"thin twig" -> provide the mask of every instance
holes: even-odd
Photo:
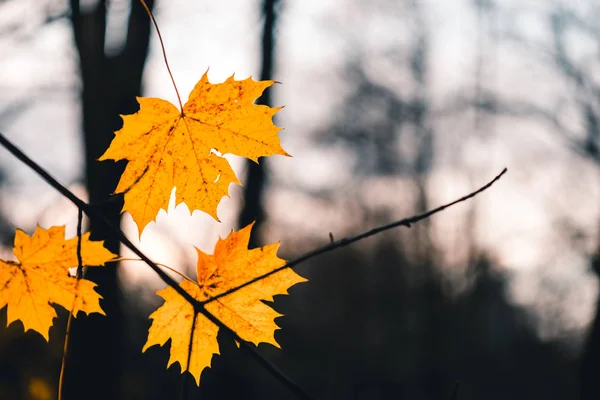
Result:
[[[421,214],[396,221],[389,224],[377,227],[373,229],[356,235],[351,237],[333,241],[329,244],[306,253],[278,268],[250,280],[245,283],[221,293],[201,302],[201,304],[206,304],[228,295],[238,290],[254,283],[285,269],[293,267],[311,258],[331,251],[385,231],[401,226],[410,228],[412,224],[428,218],[454,205],[474,197],[489,188],[507,172],[507,168],[504,168],[498,175],[485,185],[475,191],[456,200]]]
[[[442,211],[447,208],[476,196],[490,187],[507,172],[506,168],[491,181],[479,189],[454,201],[422,214],[404,219],[378,227],[349,238],[345,238],[309,252],[268,273],[255,278],[237,287],[217,295],[206,301],[200,302],[195,299],[134,245],[119,228],[114,227],[105,217],[80,199],[57,181],[52,176],[14,145],[0,132],[0,144],[3,146],[22,162],[31,168],[48,183],[72,202],[89,217],[102,222],[118,240],[131,250],[155,271],[164,282],[171,287],[187,301],[192,304],[196,313],[201,313],[218,327],[227,331],[266,369],[281,381],[296,395],[309,399],[315,398],[286,376],[275,366],[258,352],[257,348],[242,338],[233,330],[205,309],[204,305],[254,283],[286,268],[291,268],[309,259],[382,232],[400,226],[410,227],[412,223],[420,221]]]
[[[181,114],[183,114],[183,106],[181,98],[177,87],[167,59],[166,52],[162,36],[159,29],[156,21],[151,11],[147,5],[144,0],[140,0],[141,3],[152,22],[154,26],[158,36],[161,47],[164,60],[167,70],[173,84],[180,107]]]
[[[193,279],[189,277],[183,273],[173,268],[161,263],[155,263],[156,265],[164,268],[178,275],[184,279],[185,280],[189,281],[198,285],[198,283]],[[140,259],[121,257],[117,258],[115,258],[110,260],[110,262],[129,261],[137,261],[144,262],[144,260]]]
[[[33,170],[51,186],[74,204],[85,213],[88,217],[104,224],[107,229],[120,241],[154,270],[167,285],[171,286],[185,299],[192,304],[198,303],[195,299],[184,290],[168,275],[142,252],[125,236],[123,232],[108,221],[103,214],[79,198],[67,188],[60,183],[45,170],[21,151],[0,132],[0,144],[10,152],[18,159]]]
[[[76,272],[76,277],[77,281],[74,302],[69,314],[66,327],[65,340],[64,339],[63,353],[59,378],[58,389],[58,400],[62,400],[65,370],[68,351],[68,347],[70,336],[71,326],[73,317],[73,313],[75,308],[78,294],[78,284],[83,275],[83,264],[81,252],[82,240],[82,229],[83,213],[81,208],[78,208],[77,241],[76,253],[78,264]]]

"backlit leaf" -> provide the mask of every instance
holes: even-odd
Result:
[[[278,243],[251,250],[247,250],[252,224],[237,232],[233,232],[225,239],[219,239],[213,255],[207,255],[198,249],[197,282],[184,281],[180,286],[198,301],[205,301],[237,287],[284,265],[285,261],[276,256]],[[194,308],[170,286],[157,292],[166,302],[149,317],[153,320],[143,351],[156,344],[163,345],[171,339],[170,358],[167,367],[178,361],[183,372],[187,369],[190,340],[192,344],[189,372],[193,375],[198,385],[202,370],[210,365],[213,354],[219,354],[217,339],[218,327],[199,312],[196,316],[194,325]],[[238,334],[242,339],[257,344],[261,342],[270,343],[279,347],[274,337],[274,332],[278,327],[274,320],[280,314],[260,300],[272,301],[274,295],[287,293],[288,287],[306,280],[290,269],[286,268],[206,304],[205,309]]]
[[[136,223],[140,234],[148,223],[154,220],[160,209],[166,210],[172,190],[176,188],[176,205],[184,202],[191,211],[202,210],[218,220],[216,210],[222,196],[227,196],[230,183],[239,183],[228,161],[222,155],[233,154],[257,161],[259,157],[277,154],[287,155],[280,145],[278,134],[280,129],[272,123],[272,117],[279,109],[253,103],[274,81],[255,81],[250,78],[238,81],[231,77],[219,84],[210,84],[206,72],[192,91],[181,112],[172,103],[156,98],[138,98],[141,108],[136,114],[123,116],[123,128],[118,131],[107,151],[101,156],[100,160],[129,160],[126,168],[114,193],[125,193],[123,211],[128,211]]]
[[[31,329],[37,331],[47,340],[49,339],[49,328],[57,314],[52,304],[60,305],[77,316],[80,311],[86,313],[96,312],[105,315],[99,304],[100,295],[93,289],[97,284],[85,279],[77,279],[69,274],[69,268],[75,268],[78,264],[76,249],[77,245],[77,237],[65,241],[65,229],[63,225],[46,229],[38,227],[30,238],[24,231],[17,230],[14,241],[14,253],[19,262],[0,260],[0,309],[7,305],[7,325],[19,319],[23,323],[25,331]],[[116,256],[103,247],[103,241],[89,241],[89,233],[84,233],[82,237],[81,251],[83,266],[101,266]]]

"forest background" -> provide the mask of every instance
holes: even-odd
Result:
[[[260,161],[264,169],[231,157],[237,175],[245,177],[245,188],[233,187],[219,208],[220,224],[199,211],[190,218],[184,206],[159,215],[143,234],[138,246],[155,261],[193,272],[195,246],[210,253],[217,239],[257,218],[260,223],[253,244],[282,241],[280,253],[286,259],[329,241],[329,231],[338,238],[435,207],[477,188],[505,166],[511,171],[494,190],[409,229],[389,232],[302,264],[295,270],[310,280],[274,302],[282,329],[276,335],[284,350],[259,345],[259,350],[308,391],[325,399],[448,399],[459,381],[458,399],[599,398],[600,322],[596,316],[600,262],[600,1],[435,0],[189,1],[150,2],[163,32],[167,53],[180,90],[185,94],[208,68],[211,82],[220,82],[235,72],[237,78],[274,79],[283,83],[269,89],[261,102],[286,106],[275,118],[284,148],[294,156]],[[0,0],[0,130],[79,196],[103,202],[116,185],[115,167],[93,162],[105,149],[122,122],[119,115],[136,112],[136,94],[175,100],[156,37],[136,0],[40,1]],[[179,393],[182,380],[177,366],[164,370],[168,349],[155,347],[141,354],[150,312],[162,301],[153,293],[164,285],[140,263],[124,263],[98,274],[109,317],[90,316],[74,326],[71,397],[160,399]],[[63,322],[54,324],[50,345],[15,323],[6,329],[6,310],[0,310],[0,399],[53,399],[62,350]],[[4,150],[0,148],[0,257],[8,258],[15,226],[32,233],[36,224],[46,227],[67,222],[67,236],[74,236],[77,210]],[[244,353],[225,341],[199,389],[190,389],[203,398],[294,398],[285,388]],[[133,239],[137,230],[126,213],[121,224]],[[108,202],[105,211],[117,219],[120,203]]]

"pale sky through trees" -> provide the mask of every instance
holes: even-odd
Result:
[[[473,1],[416,1],[423,12],[428,41],[427,95],[435,134],[435,161],[427,183],[432,206],[450,201],[485,183],[506,166],[510,170],[498,185],[477,199],[475,235],[478,247],[487,250],[509,279],[513,302],[526,306],[539,318],[538,332],[544,337],[561,337],[569,333],[581,335],[592,314],[598,286],[588,267],[588,257],[596,242],[600,192],[598,166],[571,152],[549,125],[532,119],[495,115],[485,116],[485,125],[475,130],[473,110],[455,111],[459,100],[473,94],[477,57],[477,19]],[[403,218],[411,209],[413,183],[405,177],[363,177],[357,189],[353,166],[362,162],[345,148],[315,145],[313,140],[319,129],[326,127],[339,112],[353,86],[345,76],[349,61],[360,58],[368,78],[407,97],[415,90],[406,61],[406,48],[411,46],[416,21],[403,2],[346,0],[285,1],[280,22],[275,79],[283,83],[273,88],[274,105],[285,105],[275,123],[285,128],[281,135],[283,146],[294,158],[272,157],[269,166],[273,180],[267,196],[269,219],[266,242],[282,240],[282,248],[296,249],[296,242],[313,235],[325,241],[330,230],[338,237],[372,227],[359,225],[344,210],[345,198],[353,197],[370,204],[389,206],[394,217]],[[0,5],[0,130],[62,182],[84,197],[79,179],[83,177],[75,56],[68,19],[63,18],[39,27],[44,5],[51,5],[58,15],[67,2],[20,2],[13,0]],[[235,0],[212,2],[174,0],[158,2],[156,12],[173,72],[184,101],[195,83],[208,68],[210,81],[219,82],[234,73],[237,79],[258,75],[260,27],[259,1]],[[550,44],[548,13],[554,2],[503,0],[485,22],[482,56],[482,78],[485,88],[510,101],[550,106],[557,98],[565,97],[565,123],[576,131],[583,124],[564,93],[569,85],[534,49]],[[234,226],[242,192],[231,186],[231,199],[224,200],[219,209],[222,225],[198,211],[191,220],[183,207],[160,216],[143,234],[141,246],[153,260],[173,266],[193,264],[193,245],[211,253],[214,243]],[[76,209],[5,151],[0,149],[0,163],[8,178],[0,193],[0,204],[10,223],[31,233],[37,223],[43,226],[68,223],[67,234],[75,233]],[[434,241],[444,252],[448,275],[460,283],[464,221],[470,205],[462,205],[432,219]],[[177,101],[154,33],[144,79],[145,95]],[[163,286],[141,262],[123,266],[128,280],[154,289]],[[597,58],[595,43],[571,37],[571,47],[577,59]],[[504,32],[520,32],[536,44],[532,49],[522,42],[502,39]],[[581,241],[573,246],[564,224],[580,230]],[[128,10],[115,0],[114,29],[118,31],[119,15]],[[310,193],[333,192],[329,207]],[[128,216],[123,220],[131,239],[137,237],[133,223]],[[5,28],[15,19],[23,22],[6,33]],[[571,9],[586,7],[583,2],[568,2]],[[243,162],[233,157],[238,177]],[[118,32],[108,42],[118,46]],[[590,67],[599,75],[598,62]],[[5,108],[16,110],[5,116]]]

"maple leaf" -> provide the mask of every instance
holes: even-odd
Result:
[[[192,374],[199,386],[200,376],[203,369],[210,366],[213,354],[219,354],[217,338],[218,327],[200,313],[194,317],[194,307],[189,303],[170,286],[157,292],[166,302],[149,316],[153,320],[143,351],[154,345],[163,345],[171,339],[170,356],[167,368],[177,361],[181,365],[182,374],[186,369]],[[232,232],[227,238],[218,240],[213,255],[208,255],[197,249],[198,257],[197,270],[198,282],[184,281],[179,286],[201,303],[285,265],[285,261],[277,257],[278,243],[251,250],[247,249],[253,223],[237,232]],[[257,344],[261,342],[269,343],[279,347],[274,337],[274,331],[279,328],[273,319],[281,315],[260,300],[272,301],[275,294],[287,294],[288,287],[307,280],[288,268],[282,270],[205,304],[205,309],[235,332],[244,340]],[[191,354],[188,367],[188,354]],[[192,347],[190,352],[190,338]]]
[[[69,274],[68,268],[78,267],[77,252],[77,237],[65,241],[65,226],[51,227],[47,230],[38,226],[31,237],[21,230],[16,231],[13,251],[19,262],[0,260],[0,309],[7,305],[7,325],[20,319],[26,331],[30,329],[39,332],[48,342],[50,325],[57,314],[52,304],[61,305],[76,316],[80,311],[86,313],[96,312],[105,315],[99,304],[100,295],[93,289],[97,284],[85,279],[77,279]],[[100,266],[117,256],[104,248],[102,241],[89,241],[89,232],[81,236],[81,258],[84,266]]]
[[[210,84],[206,72],[192,91],[181,112],[170,102],[156,98],[137,98],[141,108],[136,114],[123,116],[123,127],[116,134],[108,149],[98,160],[129,160],[114,193],[125,193],[123,211],[128,211],[136,223],[140,234],[148,223],[154,220],[160,209],[167,210],[172,189],[176,188],[176,205],[185,202],[191,211],[202,210],[218,220],[216,210],[221,198],[228,195],[229,183],[240,184],[229,163],[222,155],[231,154],[242,156],[257,162],[259,157],[277,154],[288,155],[281,146],[278,133],[281,129],[272,123],[272,116],[281,109],[252,103],[275,81],[255,81],[250,78],[238,81],[231,76],[221,84]]]

